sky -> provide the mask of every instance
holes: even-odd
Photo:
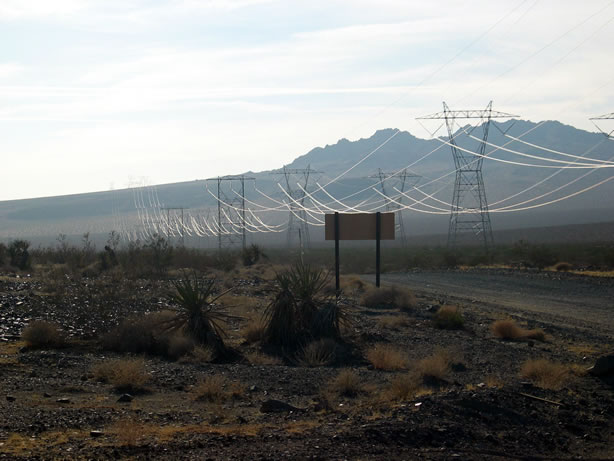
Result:
[[[161,184],[278,168],[317,146],[369,137],[378,129],[397,128],[427,139],[433,127],[422,127],[414,118],[442,110],[442,100],[453,109],[480,109],[493,100],[493,108],[533,121],[554,120],[596,132],[589,117],[614,112],[614,70],[611,46],[614,36],[614,1],[538,0],[451,1],[433,2],[405,0],[164,0],[0,0],[0,143],[3,161],[0,201],[116,189],[138,184]]]

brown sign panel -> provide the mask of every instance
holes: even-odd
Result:
[[[339,213],[339,240],[376,240],[376,213],[369,213],[347,214]],[[383,240],[395,240],[395,224],[394,213],[390,213],[381,213],[381,233],[380,238]],[[335,214],[325,214],[325,240],[335,240]]]

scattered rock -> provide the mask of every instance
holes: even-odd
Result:
[[[597,376],[605,376],[614,374],[614,353],[609,355],[603,356],[597,359],[595,365],[588,370],[592,375]]]
[[[293,412],[303,411],[302,410],[287,403],[279,400],[270,399],[262,403],[260,408],[260,412],[265,413]]]
[[[105,434],[102,432],[104,431],[96,430],[91,430],[90,432],[90,436],[95,438],[100,437]]]
[[[69,398],[65,397],[61,397],[56,400],[57,403],[67,404],[71,402]]]
[[[7,401],[12,402],[16,400],[16,397],[11,395],[7,395],[6,398]]]
[[[130,402],[133,400],[133,396],[129,394],[123,394],[118,398],[117,402],[125,403],[126,402]]]

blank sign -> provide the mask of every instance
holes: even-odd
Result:
[[[339,240],[376,240],[376,213],[367,213],[347,214],[339,213]],[[381,229],[380,238],[383,240],[395,240],[395,224],[394,213],[381,213]],[[325,214],[325,240],[335,240],[335,214]]]

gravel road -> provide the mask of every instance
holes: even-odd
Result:
[[[596,327],[603,331],[614,332],[614,279],[601,278],[554,273],[538,273],[519,271],[477,271],[430,271],[406,273],[382,274],[382,281],[404,285],[418,293],[460,302],[478,302],[503,310],[518,313],[531,313],[546,314],[557,318],[560,323],[572,323],[577,326]]]

